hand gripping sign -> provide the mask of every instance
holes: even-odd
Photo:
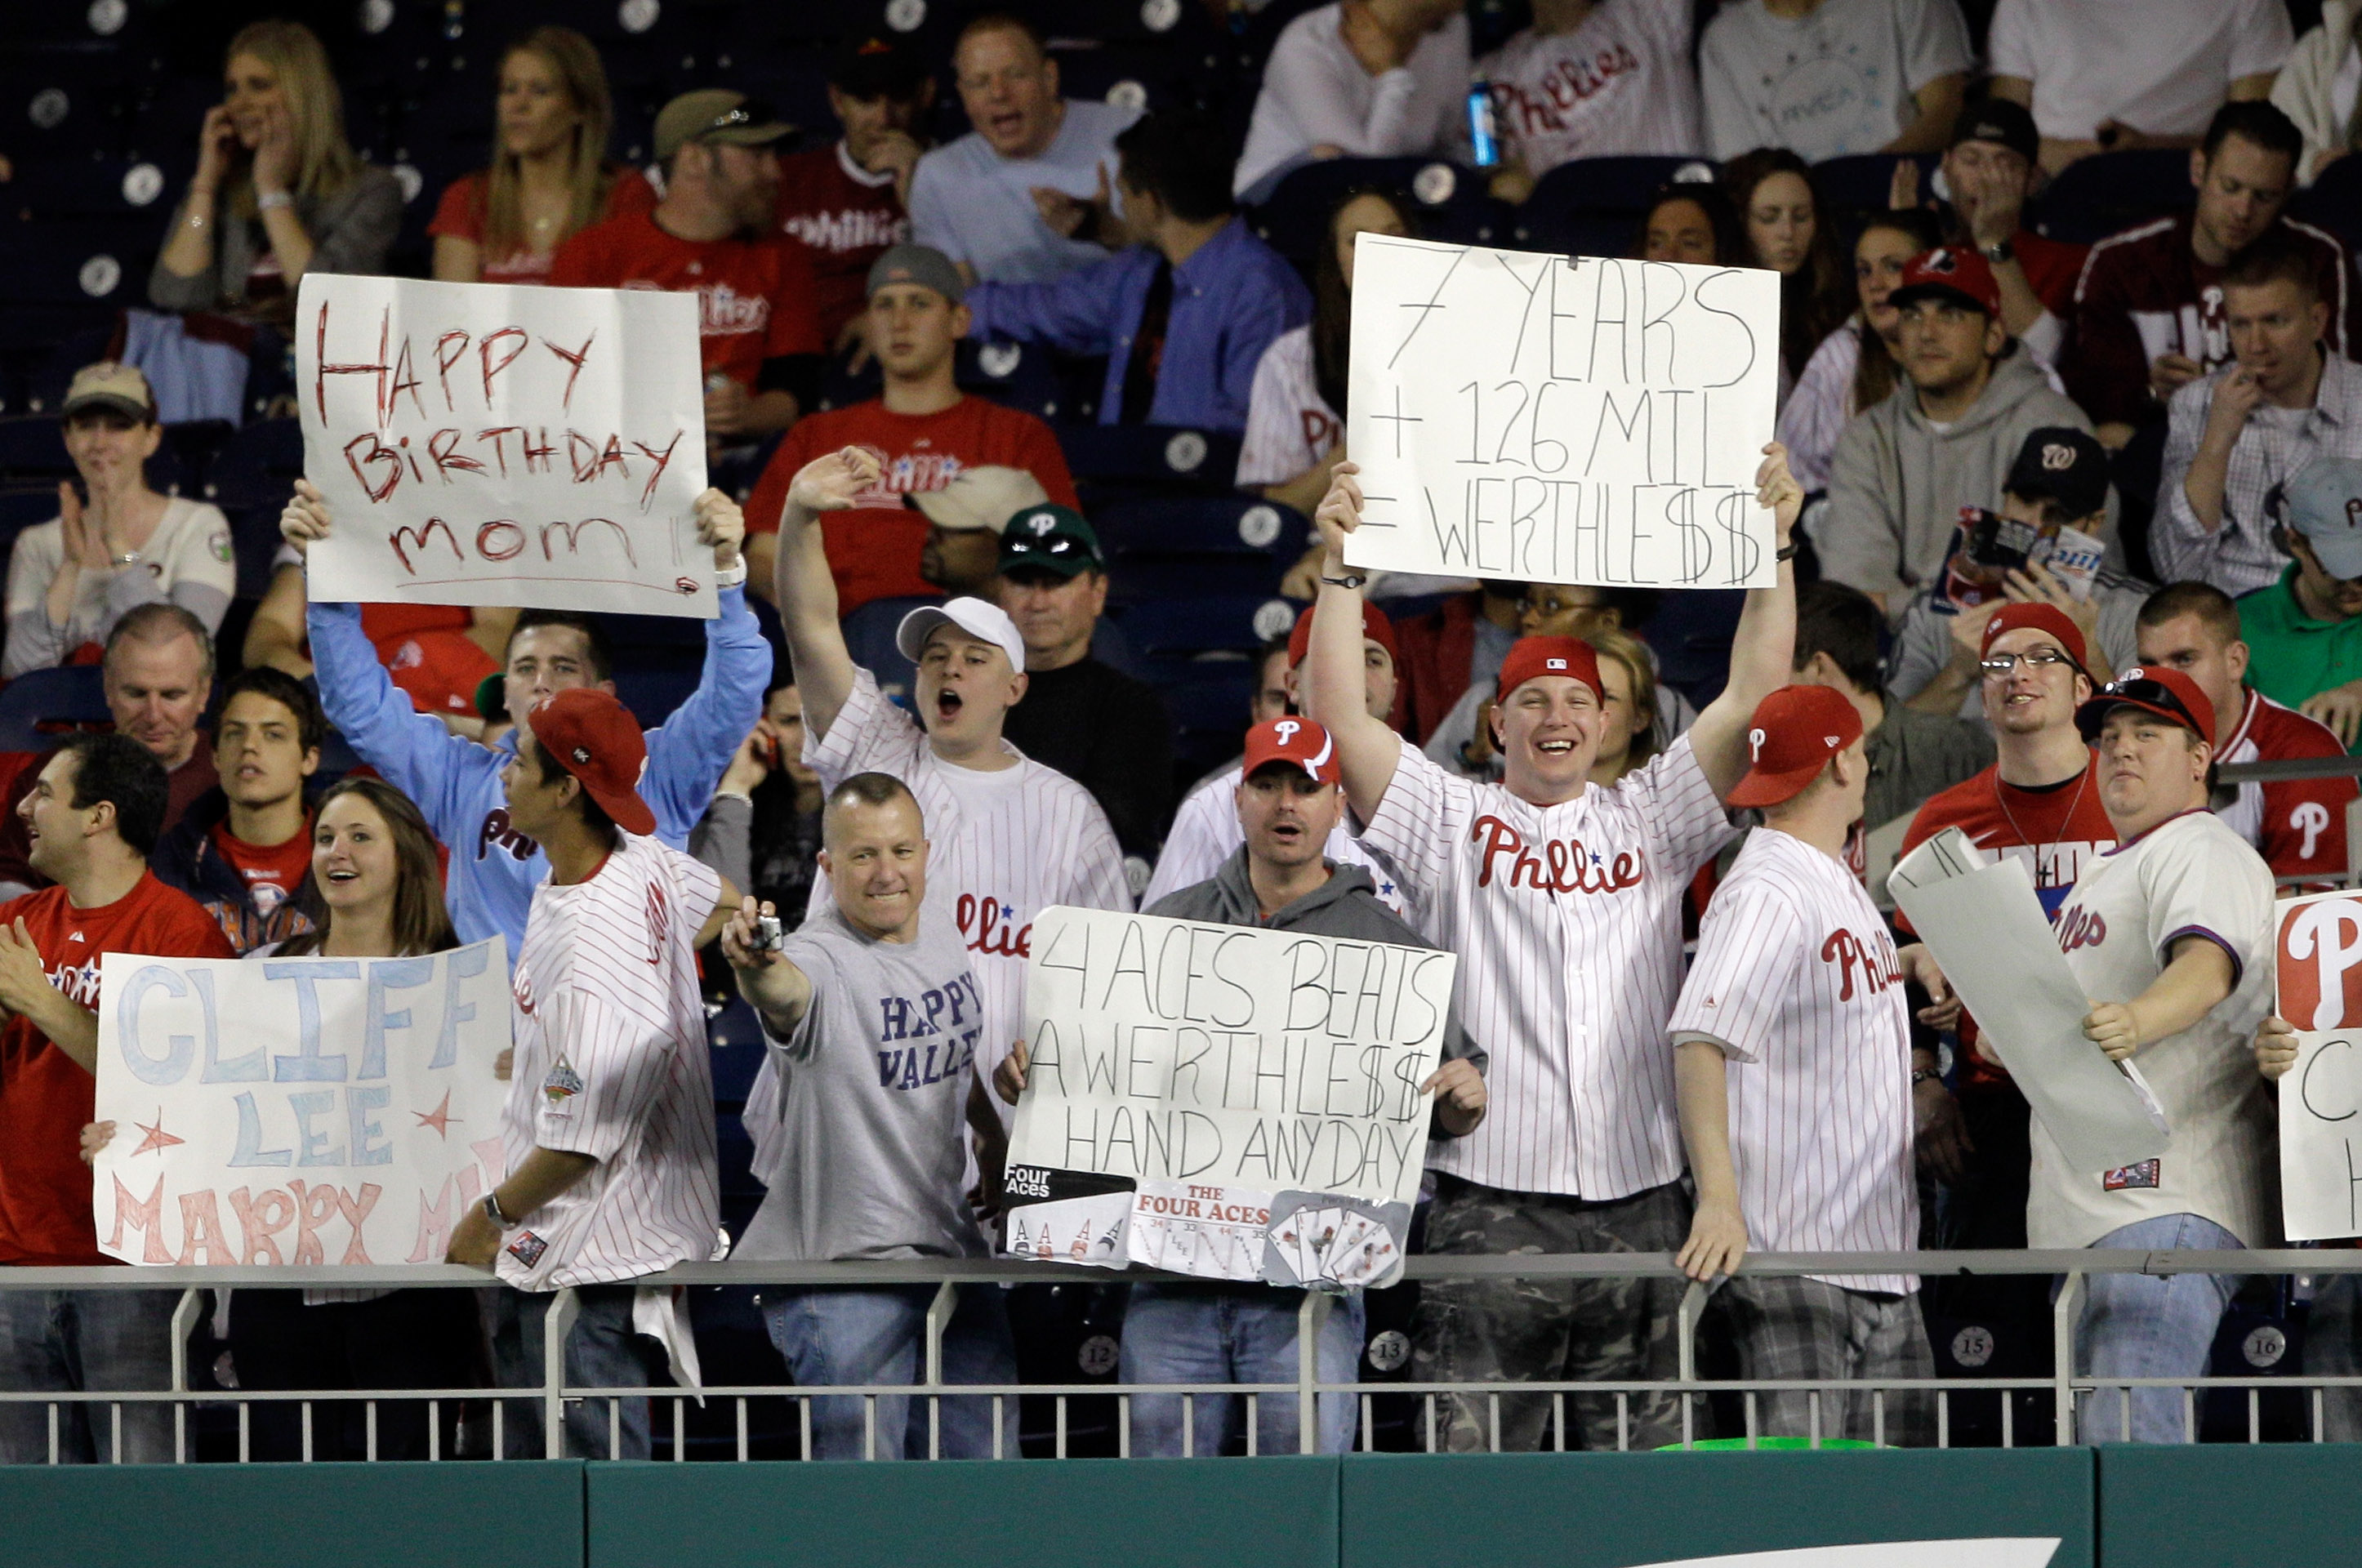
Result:
[[[1252,928],[1059,907],[1036,918],[1027,986],[1028,1083],[1015,1117],[1006,1175],[1008,1249],[1014,1255],[1121,1267],[1130,1263],[1220,1279],[1333,1288],[1389,1284],[1397,1274],[1423,1169],[1431,1098],[1418,1089],[1438,1066],[1457,961],[1451,953]]]
[[[2298,1030],[2299,1055],[2293,1068],[2279,1081],[2279,1151],[2284,1222],[2290,1242],[2362,1236],[2362,894],[2335,892],[2281,902],[2279,906],[2277,1012]]]
[[[457,1220],[505,1174],[500,1122],[505,1091],[493,1065],[509,1042],[510,999],[501,937],[448,952],[402,958],[208,960],[106,954],[102,960],[95,1119],[116,1123],[115,1136],[94,1162],[94,1214],[101,1251],[132,1264],[439,1264]]]
[[[1779,277],[1763,270],[1532,254],[1364,235],[1356,239],[1347,439],[1366,502],[1345,552],[1352,566],[1465,578],[1670,587],[1769,587],[1776,577],[1772,515],[1754,502],[1754,472],[1773,433],[1778,371]]]
[[[307,558],[312,600],[531,607],[702,616],[717,614],[711,548],[698,544],[692,502],[706,485],[696,297],[668,293],[449,283],[310,273],[301,282],[296,327],[297,376],[306,473],[329,502],[336,526]]]

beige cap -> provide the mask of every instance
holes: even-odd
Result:
[[[654,125],[654,149],[659,160],[669,160],[682,145],[693,141],[741,146],[767,146],[794,133],[795,127],[779,119],[768,105],[737,91],[719,88],[692,91],[675,97],[661,109]]]
[[[154,400],[146,378],[137,367],[114,361],[103,361],[84,367],[74,375],[61,407],[61,417],[69,419],[85,409],[107,408],[143,424],[155,418]]]
[[[942,490],[906,495],[906,503],[923,513],[934,525],[949,531],[989,530],[998,536],[1013,516],[1030,508],[1047,503],[1051,498],[1036,478],[1028,470],[1004,466],[981,466],[965,469]]]

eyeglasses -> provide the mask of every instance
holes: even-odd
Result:
[[[1531,612],[1546,615],[1557,615],[1577,612],[1596,611],[1605,607],[1602,602],[1571,601],[1554,597],[1540,598],[1522,596],[1515,602],[1520,613]]]
[[[2055,648],[2040,648],[2023,655],[2004,653],[1986,656],[1979,661],[1985,679],[1997,680],[2008,679],[2020,662],[2038,670],[2059,665],[2076,668],[2074,660],[2062,651]]]

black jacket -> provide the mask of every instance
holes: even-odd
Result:
[[[298,890],[270,912],[259,908],[239,869],[221,855],[212,839],[213,829],[227,818],[227,798],[217,786],[194,801],[179,823],[160,839],[149,864],[160,881],[193,898],[216,920],[234,950],[241,956],[255,948],[315,930],[321,922],[326,906],[308,869]],[[305,801],[307,823],[317,801],[309,791]]]

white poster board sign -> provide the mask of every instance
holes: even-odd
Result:
[[[1130,1262],[1209,1277],[1310,1286],[1385,1285],[1397,1274],[1423,1169],[1432,1097],[1418,1090],[1440,1062],[1457,959],[1447,952],[1057,906],[1036,917],[1028,971],[1025,1027],[1032,1060],[1009,1151],[1007,1237],[1011,1254],[1120,1267]]]
[[[1754,503],[1754,474],[1774,433],[1780,315],[1779,277],[1769,271],[1503,251],[1364,234],[1356,238],[1346,446],[1365,495],[1363,521],[1346,547],[1350,565],[1396,571],[1564,583],[1700,588],[1769,587],[1775,578],[1772,513]]]
[[[1959,829],[1949,829],[1921,845],[1890,875],[1890,889],[1980,1029],[1982,1043],[2005,1067],[2073,1169],[2097,1173],[2136,1164],[2166,1151],[2169,1129],[2153,1094],[2134,1065],[2111,1062],[2081,1031],[2091,1004],[2070,968],[2037,898],[2024,859],[2008,856],[1989,864]]]
[[[494,1077],[495,1059],[510,1043],[510,990],[502,938],[407,959],[196,960],[107,953],[102,959],[95,1119],[116,1123],[115,1136],[94,1161],[94,1211],[101,1251],[129,1263],[198,1264],[439,1264],[457,1220],[505,1174],[499,1123],[507,1087]]]
[[[2362,1237],[2362,894],[2334,892],[2284,901],[2278,906],[2276,1013],[2298,1028],[2299,1059],[2279,1085],[2279,1153],[2284,1225],[2290,1242]]]
[[[335,529],[308,557],[309,597],[321,601],[514,606],[713,617],[717,612],[711,548],[698,545],[692,503],[706,483],[697,297],[686,293],[458,283],[313,273],[302,279],[295,330],[298,392],[307,474],[330,503]]]

